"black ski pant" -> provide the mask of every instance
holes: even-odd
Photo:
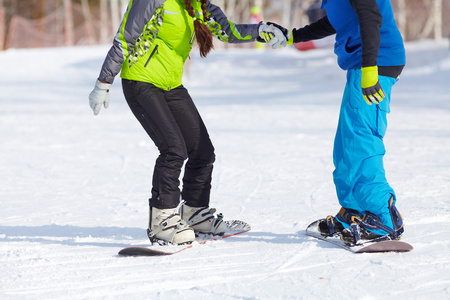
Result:
[[[150,206],[161,209],[174,208],[180,203],[180,193],[188,206],[203,207],[209,206],[209,202],[211,186],[211,177],[215,158],[214,149],[206,128],[186,88],[180,86],[169,91],[163,90],[149,83],[127,80],[123,79],[122,83],[124,95],[131,110],[159,150],[160,154],[156,161],[153,175]],[[179,179],[183,165],[187,158],[187,162],[184,169],[183,188],[181,192]]]

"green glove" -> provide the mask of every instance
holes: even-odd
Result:
[[[381,87],[378,77],[378,70],[377,66],[372,66],[368,67],[362,67],[361,70],[362,71],[361,86],[364,100],[370,105],[373,103],[378,104],[382,101],[385,96],[384,92]]]

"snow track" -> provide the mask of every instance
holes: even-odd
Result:
[[[0,299],[381,299],[450,299],[450,172],[450,86],[450,58],[447,41],[439,43],[424,41],[407,45],[408,64],[394,90],[386,142],[387,152],[385,163],[388,178],[397,193],[399,209],[405,220],[406,228],[404,239],[415,247],[411,253],[368,254],[356,255],[304,235],[304,228],[314,220],[337,212],[339,208],[332,183],[332,149],[345,73],[338,69],[331,49],[300,52],[293,49],[260,52],[248,49],[215,50],[205,61],[193,54],[190,80],[185,82],[207,126],[216,149],[211,206],[224,214],[226,219],[242,219],[252,225],[252,232],[195,247],[172,256],[127,258],[116,255],[122,247],[148,245],[146,231],[151,178],[157,151],[129,110],[123,98],[118,77],[112,87],[110,107],[94,117],[88,105],[88,97],[108,48],[104,46],[29,50],[11,50],[0,52],[0,62],[4,71],[0,77]]]

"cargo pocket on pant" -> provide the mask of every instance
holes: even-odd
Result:
[[[375,132],[374,132],[377,137],[383,138],[386,132],[387,128],[387,115],[389,112],[389,110],[386,110],[386,108],[379,105],[377,105],[377,127]],[[386,99],[382,101],[385,102]]]
[[[386,96],[377,106],[377,126],[375,134],[381,138],[383,138],[386,132],[387,128],[387,116],[390,112],[390,106],[391,90],[397,79],[391,77],[379,76],[380,83]]]

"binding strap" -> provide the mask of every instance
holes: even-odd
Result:
[[[217,230],[223,222],[223,216],[220,212],[215,219],[214,214],[216,212],[216,208],[205,208],[197,210],[192,216],[191,216],[187,222],[191,227],[209,220],[212,220],[211,228],[210,232],[213,234],[217,234]]]
[[[148,236],[152,241],[156,235],[161,232],[166,230],[173,229],[174,229],[170,235],[169,237],[170,241],[170,243],[173,243],[173,239],[176,234],[190,228],[189,225],[176,214],[172,214],[158,225],[158,227],[151,230],[148,230]]]
[[[328,228],[329,234],[332,235],[335,233],[335,227],[334,220],[333,216],[329,215],[330,216],[327,216],[326,220]]]
[[[208,220],[213,219],[214,219],[214,214],[216,210],[215,208],[202,208],[204,209],[199,209],[190,217],[188,221],[187,221],[190,226],[194,226]]]

